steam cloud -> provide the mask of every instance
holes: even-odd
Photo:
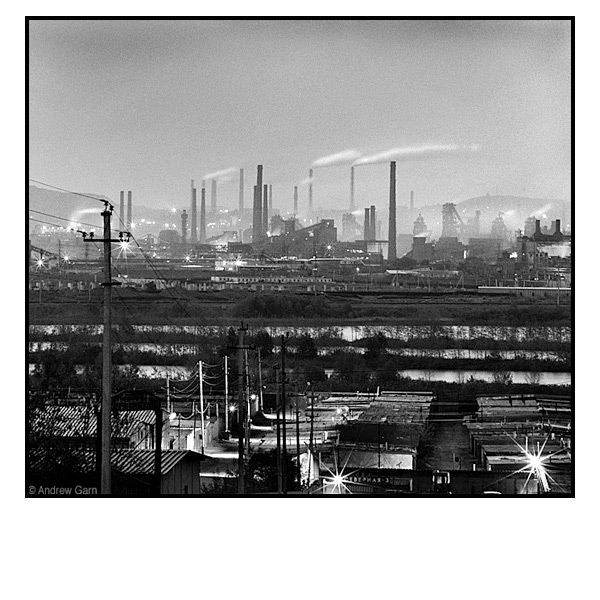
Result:
[[[381,163],[389,161],[394,159],[402,161],[408,161],[432,159],[448,155],[462,155],[469,154],[479,151],[479,145],[461,145],[451,144],[449,145],[428,145],[412,147],[395,148],[387,151],[368,156],[361,157],[354,161],[353,166]]]
[[[237,167],[231,167],[226,169],[225,169],[204,175],[202,179],[209,180],[215,180],[219,181],[221,180],[225,180],[232,176],[232,175],[238,171]]]
[[[360,159],[361,153],[353,149],[350,149],[320,158],[314,161],[311,166],[313,168],[319,168],[339,165],[350,164]]]

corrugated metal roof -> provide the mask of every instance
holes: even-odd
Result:
[[[146,475],[154,474],[154,466],[155,454],[154,450],[119,450],[111,454],[111,464],[113,468],[123,473],[131,474]],[[202,454],[187,450],[161,450],[161,474],[165,475],[181,461],[187,457],[198,460],[203,460]]]
[[[28,455],[28,468],[32,471],[45,472],[66,471],[84,473],[93,471],[96,464],[96,452],[88,448],[70,448],[66,451],[58,453],[52,452],[52,448],[46,445],[30,448]],[[154,464],[155,454],[154,450],[140,450],[119,449],[111,451],[111,465],[113,469],[126,474],[147,475],[154,475]],[[187,450],[161,450],[161,474],[165,475],[181,461],[186,458],[191,458],[199,461],[204,459],[201,454]]]
[[[97,420],[93,406],[44,406],[33,411],[30,427],[30,432],[49,436],[64,437],[95,436],[97,431]],[[148,410],[141,410],[137,411],[126,411],[112,414],[112,436],[117,437],[131,437],[140,424],[151,425],[155,424],[156,418],[154,411]]]

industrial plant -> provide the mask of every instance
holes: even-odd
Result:
[[[321,334],[283,335],[285,327],[244,326],[243,318],[280,316],[275,293],[309,304],[311,308],[289,308],[291,317],[317,317],[329,302],[341,307],[370,302],[373,316],[395,304],[407,307],[424,302],[504,305],[516,302],[532,305],[569,307],[571,295],[571,236],[564,224],[565,206],[540,207],[513,230],[515,210],[492,212],[499,199],[488,196],[467,203],[415,204],[415,189],[404,206],[397,199],[397,161],[388,162],[389,191],[386,199],[369,198],[362,209],[356,193],[356,158],[352,156],[348,205],[344,210],[320,210],[314,166],[310,169],[305,199],[300,198],[299,185],[291,186],[292,212],[281,209],[263,164],[256,165],[250,206],[246,206],[246,168],[232,168],[202,178],[200,192],[191,179],[189,201],[160,215],[136,204],[134,190],[120,190],[118,208],[104,198],[105,232],[118,231],[118,238],[105,240],[100,229],[83,230],[83,222],[55,227],[43,221],[44,212],[32,210],[29,249],[30,307],[38,312],[64,295],[78,307],[97,305],[113,284],[119,287],[115,299],[135,318],[117,317],[118,352],[128,353],[144,344],[125,342],[124,319],[134,336],[158,334],[161,328],[134,316],[141,306],[159,309],[167,297],[181,308],[173,293],[180,293],[187,306],[206,307],[212,302],[239,302],[219,317],[214,335],[234,338],[221,352],[189,315],[184,328],[165,328],[194,346],[146,343],[155,362],[162,346],[179,355],[180,367],[154,366],[154,374],[140,375],[141,366],[131,366],[142,380],[111,391],[112,409],[119,418],[109,429],[99,426],[107,383],[99,390],[63,391],[46,386],[45,349],[56,343],[43,326],[31,329],[38,342],[30,342],[31,375],[41,386],[31,391],[32,452],[28,478],[40,485],[57,478],[92,488],[104,472],[99,488],[120,495],[187,494],[398,494],[402,495],[571,494],[570,396],[553,393],[534,371],[522,385],[514,387],[518,372],[493,371],[492,382],[477,384],[476,373],[449,388],[430,379],[415,385],[394,364],[411,366],[411,350],[376,326],[357,340],[365,349],[338,340],[332,349]],[[473,350],[447,352],[440,365],[488,365],[492,356],[509,361],[511,354],[483,351],[481,364]],[[223,209],[218,194],[221,174],[239,177],[238,208]],[[370,374],[358,379],[356,395],[345,392],[344,360],[354,353]],[[437,348],[445,335],[432,330],[416,335]],[[77,465],[51,467],[66,451]],[[217,364],[199,361],[212,346]],[[104,456],[95,443],[103,429],[106,435]],[[271,464],[273,474],[263,481],[257,473]],[[537,348],[517,340],[502,347]],[[514,349],[513,368],[527,351]],[[107,284],[107,243],[113,279]],[[569,340],[568,332],[553,347],[564,349]],[[464,399],[456,405],[451,398],[463,388]],[[146,376],[145,392],[134,390]],[[236,328],[233,314],[242,317],[242,325]],[[272,340],[261,351],[258,339]],[[86,330],[92,345],[99,336]],[[442,357],[423,349],[420,356]],[[301,371],[311,369],[312,383]]]

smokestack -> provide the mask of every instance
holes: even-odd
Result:
[[[389,221],[388,244],[388,261],[395,261],[397,258],[397,247],[396,224],[396,161],[390,161],[390,181],[389,204]],[[412,192],[411,194],[411,206],[412,204]]]
[[[271,183],[269,186],[269,198],[268,213],[272,218],[273,214],[273,187]]]
[[[370,210],[370,216],[369,235],[369,239],[371,240],[375,240],[376,238],[376,207],[373,205],[371,205]]]
[[[294,192],[293,203],[294,201],[293,208],[293,213],[295,217],[298,213],[298,186],[294,186]]]
[[[214,215],[218,214],[217,213],[217,183],[216,179],[212,179],[211,182],[211,213]]]
[[[365,211],[364,220],[364,240],[366,241],[370,240],[370,213],[369,208],[365,208],[364,211]]]
[[[540,221],[541,220],[535,220],[535,230],[534,235],[537,234],[541,234]]]
[[[308,209],[310,214],[312,214],[313,210],[313,169],[309,169],[309,194]]]
[[[411,211],[414,210],[414,191],[411,191],[410,194],[410,209]]]
[[[128,190],[127,211],[127,215],[126,228],[128,231],[131,229],[132,219],[132,192]]]
[[[253,189],[253,216],[252,239],[253,244],[259,242],[262,226],[262,206],[260,198],[259,187],[258,185],[255,185]]]
[[[191,227],[190,242],[193,244],[197,243],[197,190],[194,186],[194,180],[191,180]]]
[[[200,227],[199,240],[202,244],[206,243],[206,190],[205,185],[203,180],[203,185],[201,191],[201,198],[200,221]]]
[[[125,206],[124,195],[124,191],[120,191],[120,213],[119,211],[120,222],[119,227],[121,227],[125,226]]]
[[[185,209],[182,212],[181,217],[182,237],[182,241],[184,245],[187,243],[187,225],[188,215]]]
[[[240,219],[244,209],[244,169],[241,167],[239,177],[239,204],[238,208],[240,213]]]
[[[562,234],[561,229],[561,220],[559,219],[557,219],[555,223],[555,235],[560,235]]]
[[[253,206],[253,228],[252,239],[253,243],[257,243],[261,237],[262,226],[263,222],[262,211],[262,188],[263,166],[258,164],[257,169],[257,183],[254,187]]]
[[[354,179],[355,175],[354,166],[352,166],[351,169],[350,193],[350,209],[351,213],[354,209],[355,207],[355,181]]]
[[[262,224],[262,231],[263,237],[267,233],[269,225],[269,205],[268,190],[269,186],[266,184],[264,184],[263,189],[263,201]]]

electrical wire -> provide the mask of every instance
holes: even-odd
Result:
[[[76,192],[62,188],[37,180],[28,177],[28,181],[42,185],[49,188],[68,193],[74,195],[83,197],[95,200],[106,204],[107,202],[112,208],[112,203],[107,199],[102,199],[89,195]]]

